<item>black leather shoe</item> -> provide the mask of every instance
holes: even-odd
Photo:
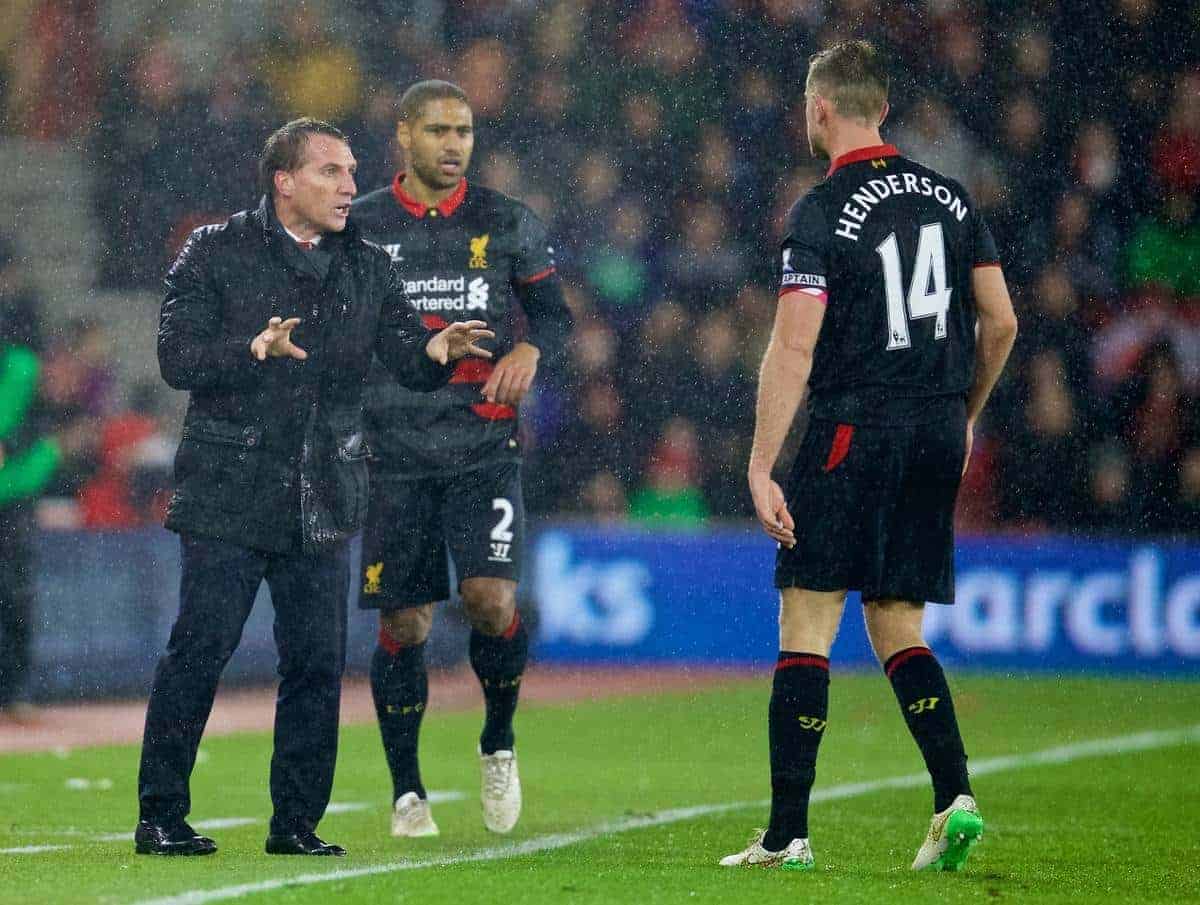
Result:
[[[269,835],[266,840],[265,850],[267,854],[284,855],[345,856],[347,851],[340,846],[323,841],[313,831],[301,831],[295,833]]]
[[[199,835],[184,821],[159,824],[143,819],[137,825],[134,836],[136,853],[172,856],[190,856],[209,855],[217,852],[217,846],[211,838]]]

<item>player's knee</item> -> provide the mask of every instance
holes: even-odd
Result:
[[[793,616],[791,617],[781,614],[779,622],[781,650],[798,651],[828,656],[837,634],[837,626],[814,625]]]
[[[894,600],[876,600],[864,603],[864,615],[869,639],[878,659],[883,662],[894,653],[909,647],[926,646],[923,636],[923,604]]]
[[[805,595],[783,594],[778,618],[781,650],[805,652],[828,656],[838,631],[843,602],[834,595],[827,597],[810,594]]]
[[[511,624],[515,610],[515,582],[498,579],[468,579],[463,582],[460,590],[465,610],[472,627],[486,634],[495,635],[503,633]]]
[[[433,604],[391,611],[381,612],[380,617],[381,626],[396,643],[403,647],[413,646],[425,642],[430,632],[433,619]]]

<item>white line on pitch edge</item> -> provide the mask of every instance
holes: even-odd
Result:
[[[76,829],[68,830],[50,830],[29,834],[86,837],[86,842],[101,843],[131,841],[134,835],[128,831],[98,834]],[[194,821],[192,825],[197,829],[206,830],[222,830],[256,824],[262,822],[260,818],[244,817],[227,817]],[[76,846],[72,844],[52,844],[50,845],[30,845],[14,847],[0,848],[0,854],[28,854],[66,850]],[[369,810],[374,805],[364,802],[335,802],[328,806],[326,814],[334,814]],[[441,800],[455,800],[465,797],[461,792],[451,791],[439,793]]]
[[[76,829],[64,830],[49,830],[27,834],[36,836],[41,835],[86,837],[86,842],[101,843],[131,841],[134,835],[128,831],[98,834]],[[256,824],[262,822],[259,818],[245,817],[226,817],[195,821],[191,824],[199,830],[222,830]],[[76,846],[70,844],[48,844],[0,848],[0,855],[31,854],[66,850]],[[331,815],[369,810],[376,805],[364,802],[333,802],[326,808],[326,814]],[[464,800],[467,796],[460,790],[430,790],[427,799],[432,803],[446,803]]]
[[[275,890],[405,871],[505,859],[562,848],[621,832],[664,825],[727,812],[767,806],[768,800],[757,800],[676,808],[645,815],[609,821],[571,832],[538,836],[520,843],[486,848],[464,855],[402,861],[319,873],[305,874],[205,890],[193,890],[176,895],[139,901],[133,905],[201,905]],[[1144,732],[1059,746],[1031,753],[997,757],[974,761],[970,773],[975,776],[1040,765],[1065,763],[1084,758],[1115,755],[1200,742],[1200,724],[1180,729]],[[929,782],[926,772],[835,786],[813,791],[812,801],[817,802],[850,798],[887,789],[919,787]]]

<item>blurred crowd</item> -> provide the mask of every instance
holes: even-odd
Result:
[[[12,396],[22,392],[14,381],[18,361],[5,354],[16,348],[28,354],[38,380],[29,400],[3,422],[6,429],[0,433],[0,524],[11,510],[29,510],[40,497],[39,522],[50,528],[127,529],[162,522],[174,448],[172,428],[161,412],[162,395],[156,385],[137,384],[126,393],[119,392],[113,365],[113,339],[99,321],[72,318],[45,328],[42,307],[8,241],[0,239],[0,386]],[[53,462],[43,465],[28,461],[42,442],[54,446]],[[13,399],[5,398],[0,408],[7,411]]]
[[[397,96],[414,79],[445,77],[465,87],[478,119],[472,178],[523,199],[548,221],[577,325],[562,367],[545,373],[527,410],[529,502],[540,511],[680,526],[750,514],[743,476],[753,429],[755,373],[773,318],[779,226],[790,203],[823,176],[825,163],[810,159],[804,134],[803,83],[809,54],[837,38],[870,37],[894,58],[893,108],[883,134],[903,152],[966,183],[994,231],[1022,324],[1017,350],[986,417],[962,496],[960,523],[966,530],[1078,531],[1120,535],[1200,532],[1200,3],[1151,0],[871,3],[861,0],[370,0],[193,4],[166,0],[17,0],[30,10],[26,38],[0,60],[7,125],[36,139],[84,141],[98,180],[95,203],[103,224],[102,280],[112,288],[154,288],[189,229],[255,204],[254,159],[271,128],[301,113],[336,121],[352,136],[362,192],[387,182],[397,165],[393,139]],[[139,518],[153,510],[154,488],[136,490],[134,461],[154,475],[165,455],[151,387],[115,405],[96,326],[70,323],[46,347],[45,411],[102,419],[92,447],[64,477],[60,492],[135,501]]]

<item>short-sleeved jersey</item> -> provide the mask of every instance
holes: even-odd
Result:
[[[973,377],[976,313],[972,287],[973,267],[998,265],[997,246],[961,184],[902,156],[891,144],[856,150],[835,160],[826,177],[791,208],[782,248],[781,295],[802,291],[828,305],[812,361],[809,409],[814,417],[854,424],[914,424],[941,418],[964,399]]]
[[[514,407],[486,402],[479,392],[497,361],[514,346],[514,316],[522,287],[555,278],[553,254],[544,225],[526,206],[501,193],[463,180],[454,194],[430,209],[404,192],[400,173],[392,185],[367,194],[353,203],[352,216],[359,229],[389,253],[399,273],[408,299],[430,329],[439,329],[454,321],[482,320],[496,333],[496,341],[483,343],[494,353],[492,361],[471,356],[460,361],[448,386],[431,393],[414,393],[399,386],[378,364],[372,369],[366,401],[368,437],[376,468],[384,473],[413,478],[462,471],[520,457],[516,435],[517,413]],[[532,342],[537,314],[527,311]],[[555,320],[556,312],[537,312],[546,320]]]

